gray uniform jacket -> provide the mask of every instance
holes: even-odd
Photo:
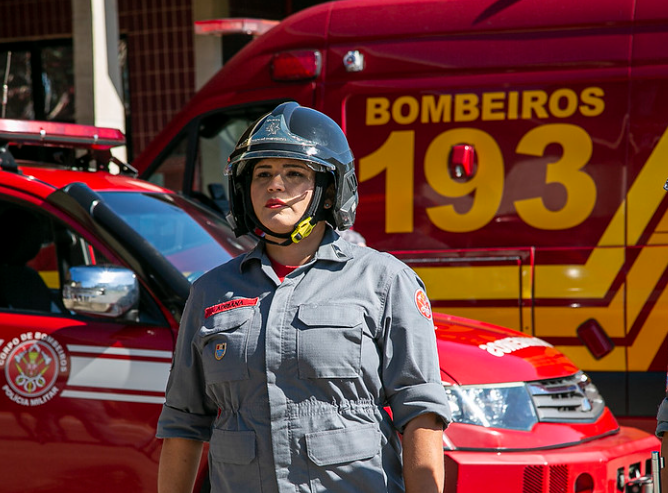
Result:
[[[404,490],[401,472],[401,446],[397,435],[411,419],[425,413],[436,413],[447,424],[451,416],[441,381],[431,312],[424,305],[424,287],[414,272],[394,257],[348,243],[329,228],[313,260],[279,281],[260,242],[256,249],[205,274],[193,284],[184,313],[157,434],[159,438],[176,437],[210,441],[209,462],[212,492],[356,492],[400,492]],[[394,418],[383,408],[389,407]]]

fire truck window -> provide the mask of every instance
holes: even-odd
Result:
[[[226,181],[223,174],[227,159],[234,149],[237,141],[243,132],[254,120],[244,117],[226,117],[221,115],[216,119],[216,115],[208,118],[200,128],[198,143],[198,153],[192,187],[195,192],[207,193],[209,183],[222,183],[226,187]],[[222,121],[222,126],[216,125],[216,121]]]
[[[64,315],[77,318],[81,316],[64,308],[61,295],[63,282],[67,278],[68,268],[85,265],[119,265],[104,255],[81,236],[63,223],[38,209],[20,204],[0,200],[0,233],[4,237],[0,244],[0,311],[35,312]],[[164,321],[159,309],[150,294],[141,287],[139,309],[131,311],[124,323],[130,321],[158,324]]]
[[[61,279],[66,279],[69,268],[78,266],[93,265],[113,265],[114,263],[109,260],[101,253],[87,242],[79,235],[75,233],[61,223],[57,222],[54,225],[54,236],[56,247],[59,274]]]
[[[8,202],[0,201],[0,230],[4,240],[0,244],[0,309],[5,310],[32,311],[63,314],[68,313],[62,302],[61,294],[62,284],[70,267],[81,265],[110,264],[109,260],[93,248],[81,237],[56,220],[39,210],[31,207]]]
[[[215,209],[226,208],[222,202],[220,193],[224,190],[224,197],[228,197],[227,182],[223,173],[229,156],[234,149],[239,138],[249,125],[275,107],[279,103],[275,101],[254,106],[214,113],[203,118],[199,124],[197,154],[193,174],[191,194],[194,198],[201,200]]]
[[[25,310],[55,313],[63,313],[64,309],[60,300],[60,278],[52,225],[48,217],[36,210],[7,203],[0,202],[0,230],[4,240],[0,244],[0,310]]]
[[[171,149],[151,175],[148,180],[158,185],[178,192],[183,191],[183,186],[186,170],[186,160],[187,142],[186,133],[183,133],[175,144],[171,145]]]
[[[60,279],[68,279],[68,270],[72,267],[94,265],[102,266],[121,265],[109,259],[80,235],[72,231],[60,222],[54,222],[54,233],[57,255],[58,270],[60,275]],[[139,322],[155,324],[164,323],[164,320],[155,302],[150,294],[140,287],[140,299],[138,308],[131,310],[123,320],[125,322]],[[70,313],[71,316],[80,317],[77,313]]]

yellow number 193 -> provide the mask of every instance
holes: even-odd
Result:
[[[432,141],[425,154],[424,169],[427,183],[439,195],[450,198],[469,197],[455,206],[451,204],[429,207],[426,211],[432,223],[444,231],[463,233],[477,230],[488,224],[498,212],[503,193],[505,177],[503,155],[494,138],[484,131],[473,128],[459,128],[443,132]],[[558,210],[549,210],[540,196],[513,202],[518,214],[524,222],[537,229],[554,230],[571,228],[583,222],[591,213],[595,204],[597,192],[594,180],[582,169],[591,157],[593,148],[591,139],[585,130],[575,125],[563,124],[549,124],[534,128],[521,139],[516,149],[516,153],[541,157],[548,145],[554,143],[561,145],[563,150],[561,158],[556,162],[548,164],[545,183],[560,183],[566,191],[566,203]],[[377,150],[360,160],[359,179],[364,182],[385,171],[385,212],[387,233],[411,233],[414,228],[414,197],[415,135],[413,130],[391,132],[387,139]],[[448,167],[449,154],[452,146],[463,143],[475,146],[478,157],[478,167],[473,177],[463,182],[452,179]]]

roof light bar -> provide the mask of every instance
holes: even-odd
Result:
[[[94,149],[105,149],[125,145],[125,137],[120,130],[111,128],[78,125],[66,123],[23,120],[0,119],[0,140],[16,144],[26,143],[52,145],[64,143],[75,144]]]
[[[249,18],[223,18],[221,19],[216,19],[199,21],[195,21],[195,34],[220,36],[230,34],[246,34],[256,36],[262,35],[280,22],[278,21]]]

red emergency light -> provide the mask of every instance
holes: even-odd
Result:
[[[216,19],[199,21],[195,21],[195,34],[220,36],[230,34],[244,34],[258,36],[263,34],[278,24],[278,21],[262,19],[246,18],[224,18],[220,19]]]
[[[449,166],[451,177],[456,180],[461,181],[466,181],[474,175],[476,170],[476,160],[475,149],[472,145],[464,144],[453,145],[450,157]]]
[[[76,144],[80,146],[95,149],[105,149],[125,145],[125,137],[120,130],[112,128],[79,125],[66,123],[25,120],[0,119],[0,141],[6,141],[12,144],[26,143],[47,145],[68,144]]]
[[[281,52],[273,56],[271,63],[271,74],[273,79],[277,81],[290,81],[314,79],[320,75],[321,69],[321,61],[322,57],[320,52],[316,50],[297,50],[295,51]]]

